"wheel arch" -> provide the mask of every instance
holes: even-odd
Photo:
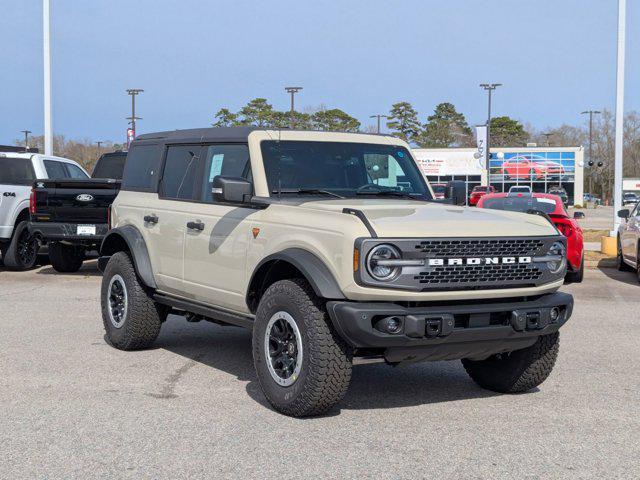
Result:
[[[135,270],[139,278],[146,286],[154,289],[157,288],[148,251],[143,237],[140,231],[132,225],[126,225],[124,226],[111,229],[103,240],[100,249],[100,258],[98,262],[99,269],[103,271],[110,257],[114,254],[120,251],[125,251],[129,253],[132,258]]]
[[[250,279],[246,295],[246,302],[249,309],[252,313],[256,311],[261,297],[268,287],[275,282],[282,279],[300,277],[305,279],[311,286],[317,296],[330,300],[341,299],[345,298],[335,278],[323,261],[314,254],[301,248],[290,248],[265,257],[255,268]]]

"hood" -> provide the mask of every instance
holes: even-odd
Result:
[[[435,203],[406,200],[350,199],[307,202],[299,205],[303,208],[340,212],[345,208],[359,209],[364,213],[379,237],[484,237],[519,236],[539,236],[558,235],[557,230],[542,216],[506,211],[453,206]]]

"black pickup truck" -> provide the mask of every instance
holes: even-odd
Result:
[[[38,238],[41,243],[49,246],[49,257],[53,268],[60,272],[74,272],[80,269],[88,251],[97,250],[108,230],[110,205],[118,194],[127,152],[115,152],[102,155],[95,166],[91,179],[58,179],[36,180],[33,185],[30,202],[30,213],[29,232]]]

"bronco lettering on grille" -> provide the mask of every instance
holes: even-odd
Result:
[[[481,265],[514,264],[527,264],[532,263],[532,257],[528,256],[521,256],[517,257],[482,257],[460,258],[450,258],[446,259],[438,258],[434,258],[428,259],[428,266],[442,266],[447,265],[451,266],[460,265]]]

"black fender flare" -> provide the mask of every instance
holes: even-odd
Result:
[[[269,269],[268,265],[274,265],[279,261],[287,262],[295,267],[302,273],[313,289],[317,296],[326,299],[336,300],[337,299],[346,299],[333,275],[323,261],[314,254],[306,250],[299,248],[289,248],[284,250],[270,255],[264,258],[255,268],[252,274],[248,285],[247,294],[247,304],[249,305],[251,300],[249,297],[252,292],[257,287],[256,282],[261,281],[258,277],[266,275]]]
[[[139,277],[146,286],[151,288],[156,289],[157,285],[155,281],[149,255],[144,238],[139,230],[130,224],[125,226],[114,228],[109,231],[103,240],[100,249],[100,258],[98,262],[99,269],[103,271],[110,256],[121,250],[120,246],[123,240],[126,244],[133,260],[135,269]]]

